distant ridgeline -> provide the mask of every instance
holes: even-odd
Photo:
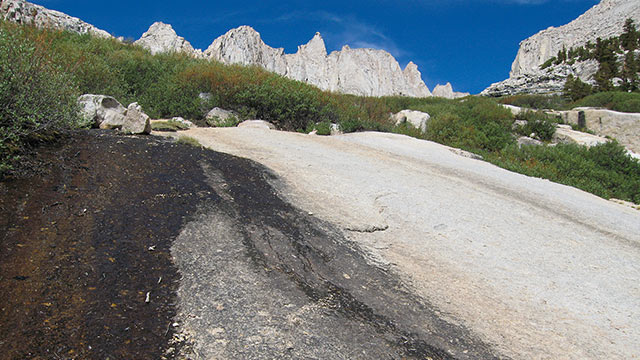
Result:
[[[437,97],[455,98],[470,95],[465,93],[454,92],[449,84],[443,86],[437,85],[433,95],[423,81],[417,66],[411,61],[403,70],[392,55],[383,50],[371,49],[352,49],[346,45],[339,51],[327,53],[324,42],[320,34],[316,34],[308,44],[299,46],[296,54],[285,54],[283,48],[272,48],[263,42],[259,33],[249,26],[238,27],[217,38],[206,51],[195,49],[183,38],[178,36],[170,25],[157,22],[153,24],[136,43],[154,53],[183,52],[195,57],[218,61],[224,64],[255,65],[288,78],[305,82],[326,90],[362,96],[380,96]],[[108,33],[78,19],[22,0],[0,0],[0,17],[9,21],[43,27],[61,29],[83,34],[88,33],[103,37],[111,37]]]

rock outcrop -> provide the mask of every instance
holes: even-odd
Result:
[[[634,0],[604,0],[570,23],[557,28],[551,27],[536,34],[520,43],[520,47],[512,66],[509,79],[493,84],[482,92],[483,95],[496,96],[507,95],[519,93],[541,93],[558,92],[562,90],[566,79],[570,74],[590,83],[598,67],[597,63],[593,60],[579,61],[571,65],[565,64],[555,65],[543,70],[539,68],[547,60],[557,55],[563,48],[568,49],[585,45],[589,41],[594,43],[598,37],[604,39],[621,35],[626,18],[632,18],[636,23],[640,23],[640,1]]]
[[[0,0],[0,17],[5,20],[27,25],[33,25],[40,28],[50,28],[69,31],[81,34],[89,33],[95,36],[106,38],[112,37],[109,33],[81,20],[58,11],[46,9],[42,6],[30,3],[23,0]]]
[[[193,56],[198,56],[199,54],[192,46],[191,44],[182,37],[178,36],[171,25],[160,22],[156,22],[151,25],[147,32],[144,33],[140,39],[133,43],[149,50],[152,54],[172,52],[183,52]]]
[[[439,85],[441,84],[436,85],[432,93],[434,97],[440,97],[450,99],[454,99],[463,97],[471,95],[468,93],[458,92],[454,92],[452,86],[448,81],[445,85]]]
[[[399,95],[417,97],[426,97],[432,95],[422,80],[416,65],[410,62],[403,71],[393,56],[386,51],[371,49],[353,49],[347,46],[328,55],[324,41],[318,32],[307,44],[299,46],[296,54],[285,54],[283,48],[272,48],[263,42],[259,33],[249,26],[241,26],[216,39],[204,53],[205,58],[219,61],[226,64],[256,65],[289,78],[309,83],[325,90],[365,96],[382,96]]]
[[[635,153],[640,153],[640,139],[638,135],[640,132],[640,114],[634,113],[624,113],[603,109],[581,107],[566,111],[555,111],[549,113],[560,117],[565,123],[583,126],[591,130],[598,136],[608,136],[616,139],[619,143]]]

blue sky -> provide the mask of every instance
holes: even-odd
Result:
[[[308,42],[318,30],[323,36],[329,51],[338,50],[345,44],[355,47],[371,47],[386,50],[393,54],[403,68],[410,60],[418,64],[424,80],[431,90],[438,83],[452,82],[455,90],[477,93],[492,83],[507,78],[520,41],[547,27],[566,24],[596,4],[597,0],[349,0],[298,1],[292,0],[268,1],[149,1],[114,1],[104,2],[60,0],[36,0],[32,2],[75,16],[115,35],[136,39],[156,20],[172,24],[177,33],[191,42],[194,47],[204,49],[216,38],[232,28],[242,25],[250,25],[260,32],[264,41],[272,47],[283,47],[287,53],[295,53],[298,45]]]

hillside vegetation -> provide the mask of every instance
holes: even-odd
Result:
[[[0,173],[6,173],[17,165],[21,156],[37,143],[48,140],[78,126],[76,96],[87,93],[111,95],[125,105],[137,101],[152,118],[180,116],[197,121],[202,119],[207,110],[216,106],[237,111],[242,118],[259,118],[272,122],[280,129],[291,131],[304,131],[314,127],[324,128],[331,123],[338,123],[345,132],[372,130],[401,133],[472,151],[501,166],[530,175],[545,177],[558,182],[576,186],[604,197],[613,197],[640,202],[640,165],[625,154],[623,148],[615,143],[589,150],[569,146],[543,147],[537,150],[517,147],[512,129],[514,117],[493,99],[474,97],[460,99],[389,97],[376,98],[330,93],[301,82],[291,80],[256,67],[231,66],[178,54],[152,55],[144,49],[112,39],[105,39],[0,22],[0,130]],[[408,125],[394,126],[388,115],[405,109],[428,112],[432,117],[425,135]],[[529,113],[526,119],[540,130],[551,129],[550,122],[543,114]],[[201,100],[200,93],[211,93],[210,99]]]

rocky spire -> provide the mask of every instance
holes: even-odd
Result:
[[[150,27],[147,32],[144,33],[140,39],[133,43],[149,50],[153,54],[168,52],[184,52],[191,55],[197,54],[191,44],[182,37],[178,36],[171,25],[160,22],[155,22]]]

